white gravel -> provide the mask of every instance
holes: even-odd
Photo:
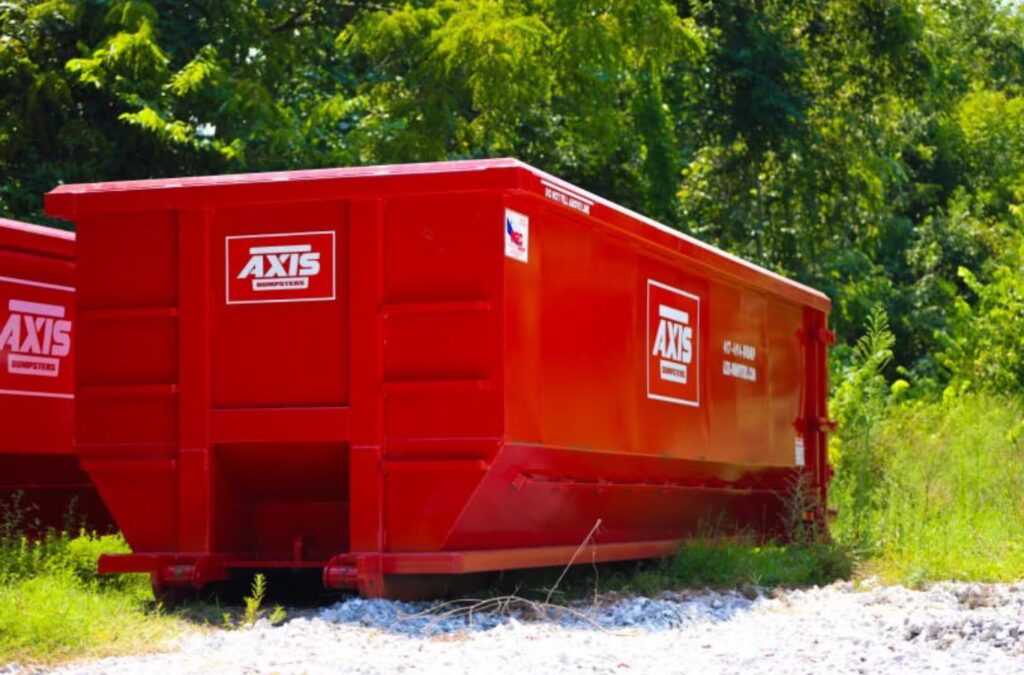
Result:
[[[524,607],[500,614],[442,617],[434,605],[353,599],[294,618],[277,628],[264,624],[248,629],[190,635],[175,642],[164,653],[80,663],[57,671],[65,674],[212,673],[375,673],[415,672],[536,674],[554,672],[647,673],[850,673],[1024,673],[1024,585],[940,584],[925,591],[865,584],[837,583],[821,589],[779,591],[750,599],[737,592],[668,592],[655,599],[603,597],[599,603],[541,615]]]

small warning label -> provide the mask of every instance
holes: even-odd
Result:
[[[529,218],[525,215],[507,208],[505,212],[504,225],[505,255],[508,257],[524,263],[528,263],[529,243]]]

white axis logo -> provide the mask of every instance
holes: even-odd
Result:
[[[688,313],[659,303],[659,313],[660,321],[652,355],[661,358],[659,372],[661,379],[686,385],[688,379],[688,367],[692,362],[692,341],[693,331]]]
[[[299,289],[309,288],[309,279],[320,273],[320,252],[314,252],[309,244],[302,245],[266,246],[250,247],[249,252],[251,257],[236,278],[241,279],[252,278],[252,290],[257,291]]]
[[[8,304],[10,315],[0,334],[0,350],[11,350],[7,362],[8,372],[12,374],[57,377],[59,373],[59,359],[68,355],[70,351],[70,337],[72,322],[65,319],[65,308],[61,306],[11,299]]]

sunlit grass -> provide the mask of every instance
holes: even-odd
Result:
[[[163,614],[153,600],[147,578],[134,575],[100,578],[95,571],[99,554],[127,551],[127,546],[120,536],[98,536],[87,534],[75,537],[52,534],[41,540],[21,538],[0,542],[0,665],[10,662],[50,664],[80,657],[95,657],[152,650],[169,638],[189,628],[189,624],[176,617]]]
[[[860,513],[851,513],[852,505],[838,502],[839,516],[834,528],[837,537],[863,549],[864,573],[876,573],[889,581],[916,584],[937,580],[1010,581],[1024,578],[1024,409],[1017,399],[977,395],[941,402],[892,406],[873,434],[873,459],[878,476],[872,496],[858,500],[863,506]],[[837,494],[843,494],[840,473]]]
[[[778,543],[757,544],[729,539],[699,539],[684,544],[676,556],[626,578],[621,585],[621,590],[651,594],[664,589],[693,588],[735,588],[747,586],[774,587],[795,587],[827,584],[852,574],[852,561],[846,552],[833,544],[828,543],[787,545]]]

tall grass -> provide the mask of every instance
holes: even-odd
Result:
[[[903,381],[889,387],[881,373],[890,359],[893,342],[884,313],[876,309],[833,398],[832,411],[841,423],[830,449],[837,472],[831,488],[831,499],[839,514],[831,530],[839,542],[857,551],[866,568],[891,580],[913,584],[942,579],[994,581],[1024,579],[1024,401],[1013,396],[978,393],[949,396],[941,400],[899,400],[907,385]]]
[[[938,579],[1009,580],[1024,578],[1024,405],[1017,399],[978,394],[942,402],[893,405],[875,428],[873,466],[880,472],[870,499],[862,499],[859,512],[841,505],[834,531],[837,537],[859,543],[885,576],[912,583]],[[845,487],[838,476],[840,495]]]
[[[0,666],[11,661],[52,663],[80,656],[99,656],[143,650],[182,630],[185,625],[180,619],[163,615],[153,601],[147,578],[134,575],[99,577],[96,573],[96,562],[100,554],[126,552],[128,547],[119,535],[98,536],[83,532],[76,536],[52,532],[38,539],[16,534],[0,541]]]

